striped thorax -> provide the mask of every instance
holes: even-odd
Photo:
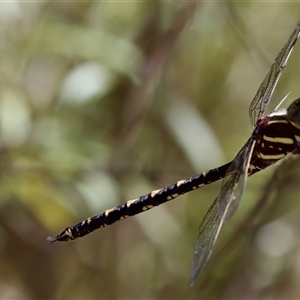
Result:
[[[256,141],[256,145],[253,152],[251,160],[251,168],[249,168],[250,174],[253,174],[260,170],[265,168],[279,161],[284,158],[289,154],[299,154],[300,128],[300,99],[297,99],[289,106],[287,110],[282,109],[282,110],[275,112],[258,120],[256,128],[254,131]]]

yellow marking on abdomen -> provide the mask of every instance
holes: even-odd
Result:
[[[105,216],[107,217],[110,213],[116,209],[116,207],[109,209],[104,212]]]
[[[177,187],[181,186],[185,181],[186,180],[179,180],[176,184]]]
[[[174,194],[168,196],[167,199],[167,200],[171,200],[176,198],[180,195],[178,193],[174,193]]]
[[[65,235],[67,235],[71,240],[73,237],[73,235],[70,229],[69,229],[65,231]]]
[[[295,140],[296,138],[297,142],[300,142],[300,136],[295,135]]]
[[[289,122],[286,120],[272,120],[274,121],[270,121],[269,120],[268,125],[275,123],[283,123],[287,124]]]
[[[139,200],[139,198],[135,198],[137,199],[130,200],[126,202],[126,206],[129,207],[133,204]]]
[[[141,210],[146,211],[154,207],[153,205],[149,204],[150,205],[146,205],[141,208],[143,209]]]
[[[265,155],[261,153],[259,153],[259,154],[262,159],[271,160],[269,159],[278,160],[286,156],[287,155],[283,153],[276,155]]]
[[[151,192],[151,196],[152,198],[156,196],[158,192],[162,191],[159,189],[157,190],[155,190]]]
[[[263,138],[266,141],[277,143],[289,144],[293,144],[294,143],[293,139],[289,138],[279,137],[271,137],[264,135]]]

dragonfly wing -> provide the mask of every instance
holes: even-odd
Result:
[[[204,267],[209,259],[212,253],[213,247],[215,243],[217,238],[223,222],[221,217],[220,217],[217,205],[217,199],[213,203],[210,208],[202,222],[200,226],[200,230],[196,245],[192,263],[191,272],[191,285],[193,285],[198,275]]]
[[[268,73],[261,84],[255,96],[250,105],[249,110],[249,114],[251,122],[252,127],[255,127],[257,120],[264,115],[272,96],[274,90],[277,84],[281,74],[283,70],[286,65],[295,44],[299,36],[300,32],[300,21],[296,27],[289,39],[277,56]]]
[[[214,245],[216,241],[224,221],[230,218],[236,209],[242,197],[246,184],[248,169],[255,143],[255,139],[251,138],[242,149],[235,158],[228,170],[227,175],[223,181],[221,192],[211,206],[200,226],[198,239],[197,240],[191,270],[191,285],[194,283],[197,277],[208,261],[212,253]]]
[[[245,145],[235,157],[227,172],[228,175],[223,179],[221,190],[219,195],[217,199],[217,204],[220,217],[223,217],[225,221],[229,220],[236,210],[242,198],[246,185],[248,174],[248,170],[250,163],[252,155],[253,150],[255,145],[255,140],[252,136]]]

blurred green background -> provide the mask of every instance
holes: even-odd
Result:
[[[290,159],[278,167],[272,167],[249,179],[246,192],[237,213],[223,228],[214,254],[193,287],[189,287],[190,267],[199,225],[208,208],[219,192],[220,182],[185,195],[150,211],[95,232],[75,242],[47,244],[46,237],[61,232],[64,228],[128,200],[225,163],[232,159],[251,134],[248,107],[271,64],[300,19],[300,4],[289,2],[276,3],[242,2],[146,2],[142,1],[96,2],[58,2],[45,1],[37,3],[0,2],[0,160],[0,299],[293,299],[300,299],[300,242],[299,159]],[[300,45],[297,45],[285,70],[270,105],[269,113],[287,92],[292,91],[284,107],[300,95]]]

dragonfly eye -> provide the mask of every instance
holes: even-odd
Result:
[[[287,117],[288,119],[295,127],[300,128],[300,98],[298,98],[298,99],[291,103],[287,110]]]

